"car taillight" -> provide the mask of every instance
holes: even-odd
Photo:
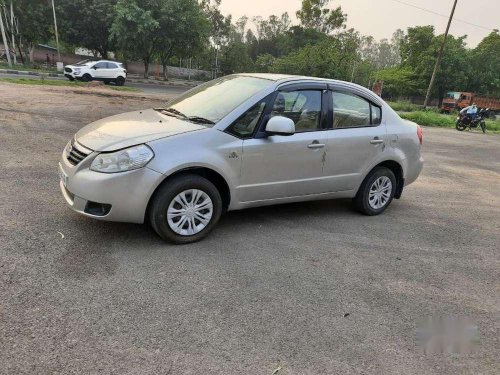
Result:
[[[420,144],[422,144],[423,140],[423,131],[421,127],[419,126],[417,126],[417,134],[419,141]]]

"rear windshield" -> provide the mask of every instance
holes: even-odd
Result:
[[[187,117],[198,117],[210,120],[215,123],[219,121],[227,115],[238,106],[255,94],[265,88],[273,84],[271,80],[259,78],[234,75],[219,78],[201,85],[173,100],[169,102],[167,107],[175,110],[181,113]]]

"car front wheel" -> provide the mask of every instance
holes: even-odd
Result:
[[[122,77],[118,77],[115,82],[117,86],[123,86],[125,82],[125,79]]]
[[[379,167],[370,172],[363,182],[354,200],[357,209],[361,212],[367,215],[377,215],[383,212],[389,205],[393,199],[396,188],[396,179],[394,174],[390,169],[383,167]]]
[[[205,237],[214,227],[220,218],[222,210],[222,200],[219,191],[209,180],[197,175],[181,175],[170,180],[163,184],[155,194],[151,203],[149,214],[149,218],[152,226],[159,236],[168,241],[179,244],[184,244],[198,241]]]

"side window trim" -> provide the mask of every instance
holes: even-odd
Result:
[[[224,132],[233,136],[239,139],[246,140],[244,139],[261,138],[256,136],[259,133],[263,123],[267,121],[268,114],[270,113],[270,109],[271,105],[274,101],[276,91],[259,100],[253,104],[247,109],[235,120],[228,126],[224,130]],[[265,102],[264,110],[261,114],[257,124],[254,129],[252,134],[248,136],[241,136],[233,132],[231,132],[231,128],[251,109],[258,104],[264,102]]]
[[[329,104],[331,111],[331,121],[328,122],[329,130],[362,128],[375,127],[381,126],[382,122],[382,107],[372,101],[364,96],[358,94],[347,89],[341,88],[332,88],[330,87],[328,91],[330,97]],[[368,102],[370,111],[370,124],[368,125],[353,126],[347,127],[343,127],[337,128],[333,127],[333,123],[335,112],[333,105],[333,93],[336,92],[351,95],[362,99]],[[380,118],[378,124],[373,124],[372,112],[372,106],[378,107],[380,110]]]

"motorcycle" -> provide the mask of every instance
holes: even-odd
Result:
[[[489,108],[485,108],[487,109],[482,109],[477,112],[473,118],[466,113],[463,114],[459,113],[456,120],[456,129],[459,131],[463,131],[468,128],[471,129],[475,128],[480,127],[483,133],[487,132],[486,131],[486,125],[485,120],[489,115]]]

